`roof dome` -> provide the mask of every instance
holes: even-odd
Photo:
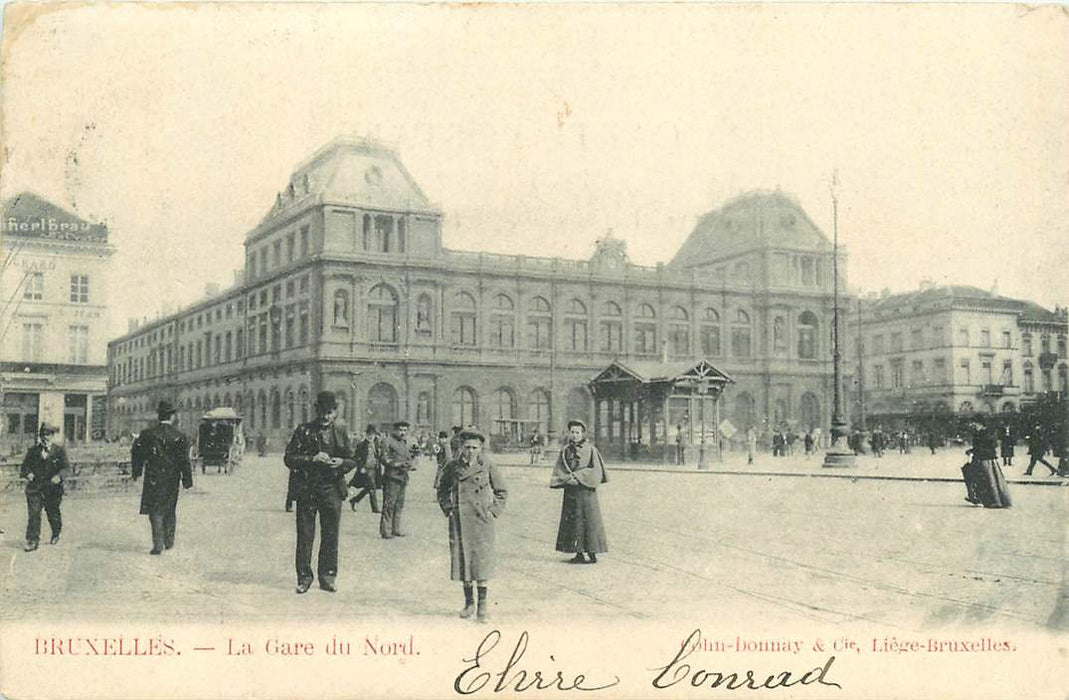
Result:
[[[681,267],[700,266],[750,249],[770,247],[811,250],[825,250],[831,247],[828,239],[816,226],[796,201],[779,191],[771,192],[757,191],[742,195],[730,201],[723,206],[702,216],[698,223],[670,264]]]

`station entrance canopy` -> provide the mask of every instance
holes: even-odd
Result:
[[[680,444],[689,451],[688,462],[695,456],[694,447],[698,449],[696,456],[700,467],[706,458],[720,458],[720,396],[733,379],[706,360],[674,362],[626,362],[615,360],[588,383],[595,403],[594,441],[608,459],[668,463],[676,460]]]

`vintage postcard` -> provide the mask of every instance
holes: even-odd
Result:
[[[2,263],[0,278],[0,693],[6,698],[429,698],[470,697],[1065,698],[1068,692],[1069,324],[1069,18],[1063,6],[891,4],[579,4],[89,3],[13,2],[4,7],[0,64]]]

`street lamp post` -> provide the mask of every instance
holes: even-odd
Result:
[[[707,382],[701,382],[697,388],[700,404],[700,418],[701,428],[699,448],[699,453],[698,470],[708,469],[709,465],[706,449],[706,398],[708,391],[708,386]]]
[[[833,326],[832,331],[833,353],[833,412],[831,422],[831,443],[825,454],[823,467],[838,468],[856,466],[853,451],[845,443],[845,438],[848,433],[848,427],[843,413],[840,338],[838,249],[838,197],[835,188],[838,177],[834,178],[831,192],[833,205]]]

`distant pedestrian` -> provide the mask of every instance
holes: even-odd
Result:
[[[432,449],[436,462],[436,472],[434,484],[434,488],[436,493],[441,479],[442,472],[446,465],[450,462],[457,456],[452,449],[449,434],[445,431],[439,431],[437,440]]]
[[[475,612],[479,622],[485,622],[488,616],[487,582],[495,573],[495,524],[506,506],[507,489],[498,469],[482,451],[486,437],[479,431],[466,430],[461,432],[461,452],[443,467],[436,489],[437,499],[441,509],[448,519],[450,554],[450,579],[462,582],[465,604],[459,614],[460,618],[469,618]],[[478,595],[476,610],[474,592],[476,586]]]
[[[998,437],[1000,449],[1000,455],[1002,459],[1002,466],[1012,466],[1012,461],[1015,450],[1015,444],[1016,440],[1011,427],[1007,425],[1002,427],[998,433]]]
[[[46,513],[51,532],[50,544],[58,544],[62,528],[61,504],[64,493],[64,479],[70,474],[70,467],[64,447],[54,443],[54,437],[58,430],[55,426],[42,422],[39,429],[37,443],[27,451],[20,468],[20,478],[26,480],[25,488],[28,516],[25,551],[32,552],[38,548],[40,536],[42,509]]]
[[[927,444],[932,455],[935,455],[937,449],[940,445],[939,436],[935,430],[929,430],[927,436]],[[1011,454],[1012,456],[1012,449]]]
[[[131,447],[132,476],[135,481],[144,473],[140,513],[149,517],[153,543],[150,554],[157,555],[174,547],[176,528],[176,511],[180,485],[186,489],[193,487],[192,470],[189,457],[189,438],[177,429],[178,417],[173,405],[167,400],[159,401],[157,412],[159,425],[142,431]]]
[[[754,464],[756,454],[757,438],[755,427],[751,425],[747,428],[746,435],[748,465]]]
[[[803,439],[805,454],[805,458],[808,459],[812,455],[814,448],[814,441],[812,432],[811,430],[806,432]]]
[[[551,478],[550,487],[564,489],[562,507],[556,544],[556,551],[575,554],[570,563],[597,563],[597,554],[608,551],[606,538],[597,495],[597,488],[608,480],[603,460],[596,446],[586,440],[586,426],[581,420],[570,420],[568,424],[568,442],[560,451]]]
[[[258,456],[262,457],[265,456],[267,448],[267,439],[262,431],[257,434],[255,441]]]
[[[1026,475],[1031,475],[1035,465],[1039,462],[1043,463],[1050,471],[1052,475],[1058,474],[1057,469],[1047,462],[1045,458],[1049,448],[1046,436],[1041,426],[1037,424],[1026,438],[1028,446],[1030,462],[1024,473]]]
[[[788,429],[788,430],[785,436],[786,454],[793,457],[794,451],[794,443],[796,442],[798,435],[792,430]]]
[[[308,591],[314,579],[311,563],[318,515],[320,536],[317,572],[320,588],[328,592],[336,592],[336,579],[338,571],[338,542],[342,504],[347,492],[345,474],[355,468],[350,437],[345,426],[336,421],[337,403],[335,393],[321,390],[316,397],[316,419],[296,428],[285,450],[284,463],[295,474],[296,516],[296,541],[295,564],[297,580],[296,593],[302,594]]]
[[[966,500],[975,505],[981,505],[986,508],[1003,508],[1012,506],[1007,484],[996,456],[997,436],[982,424],[978,423],[973,425],[973,436],[972,447],[966,453],[971,455],[971,461],[961,468],[967,491]]]
[[[383,471],[383,500],[380,524],[380,536],[384,539],[407,536],[402,524],[402,515],[405,503],[405,495],[410,473],[414,468],[412,449],[408,443],[407,436],[410,425],[407,421],[402,420],[394,423],[392,432],[379,443],[379,458]]]
[[[544,440],[538,428],[535,429],[530,439],[530,464],[537,464],[541,461],[544,444]]]
[[[355,512],[357,504],[367,495],[373,513],[377,514],[381,513],[377,491],[381,484],[381,469],[378,458],[378,444],[380,437],[375,426],[370,424],[366,427],[364,440],[358,444],[354,451],[354,459],[356,466],[349,484],[353,494],[349,501],[352,511]]]
[[[685,449],[686,449],[684,432],[682,424],[677,424],[676,429],[676,464],[681,465],[685,464]]]

